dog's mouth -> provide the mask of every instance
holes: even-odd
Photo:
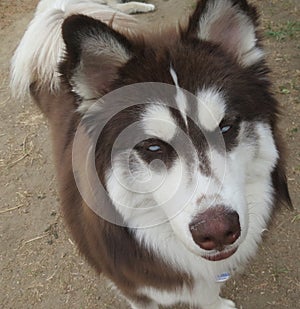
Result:
[[[234,254],[237,250],[239,248],[233,248],[233,249],[226,251],[222,251],[215,254],[209,255],[203,255],[202,257],[210,261],[220,261],[228,258]]]

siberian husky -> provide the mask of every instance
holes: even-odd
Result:
[[[157,309],[159,305],[185,304],[194,308],[211,309],[237,308],[233,302],[219,296],[222,284],[254,256],[275,207],[280,202],[292,207],[287,186],[282,142],[278,127],[279,105],[270,90],[271,85],[258,26],[257,10],[245,0],[203,0],[198,2],[187,23],[175,29],[152,31],[141,26],[135,18],[113,10],[125,8],[126,13],[134,11],[151,11],[155,7],[146,4],[107,2],[111,7],[103,6],[102,1],[80,0],[51,1],[43,0],[13,57],[11,84],[14,93],[19,96],[30,90],[32,97],[48,119],[52,134],[59,189],[64,217],[81,252],[93,267],[108,278],[128,301],[132,308]]]

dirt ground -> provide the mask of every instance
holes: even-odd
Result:
[[[10,97],[8,86],[10,58],[33,13],[38,0],[0,0],[0,179],[0,308],[98,308],[102,309],[111,308],[125,309],[129,307],[107,285],[105,279],[99,278],[78,253],[64,224],[59,207],[50,144],[46,122],[29,98],[23,102],[17,102]],[[280,210],[268,232],[257,256],[241,275],[236,276],[227,285],[223,292],[225,296],[234,299],[240,308],[246,309],[281,308],[300,308],[300,145],[300,23],[299,0],[252,0],[259,7],[269,63],[273,71],[274,91],[283,108],[282,128],[289,148],[288,175],[291,194],[296,209],[292,212],[285,209]],[[151,0],[157,7],[157,12],[138,17],[150,22],[169,23],[187,15],[194,6],[195,0]]]

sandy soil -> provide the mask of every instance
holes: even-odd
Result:
[[[94,272],[78,254],[64,224],[59,208],[50,144],[46,122],[29,98],[24,102],[17,102],[10,97],[8,86],[9,60],[33,13],[37,0],[0,0],[0,7],[0,190],[0,308],[115,308],[124,309],[128,308],[122,299],[108,288],[105,279],[97,277]],[[268,54],[268,60],[273,70],[274,91],[283,108],[282,128],[289,148],[288,171],[290,189],[296,210],[292,212],[285,209],[280,210],[274,219],[257,256],[242,274],[232,279],[222,293],[227,297],[235,299],[239,307],[244,309],[283,308],[300,308],[300,214],[299,209],[300,193],[300,47],[299,0],[293,0],[254,0],[262,13],[262,24],[266,39],[265,43]],[[194,0],[154,0],[150,2],[157,4],[157,12],[139,17],[151,22],[169,23],[185,16],[193,7]]]

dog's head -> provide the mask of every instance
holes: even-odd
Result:
[[[90,203],[100,204],[105,202],[118,211],[125,225],[143,229],[163,224],[191,251],[210,260],[220,260],[230,257],[246,239],[256,244],[270,216],[273,205],[279,198],[290,203],[278,139],[277,125],[278,104],[269,91],[268,70],[264,61],[264,54],[257,31],[257,11],[244,0],[208,0],[199,2],[186,27],[181,30],[141,37],[120,34],[101,22],[81,15],[68,17],[63,26],[63,35],[66,45],[66,59],[61,66],[61,71],[78,99],[80,112],[84,114],[81,127],[94,146],[84,146],[75,140],[75,153],[86,150],[86,155],[80,155],[75,170],[82,193],[87,201],[98,192],[103,192]],[[86,189],[86,182],[93,188],[98,178],[86,179],[95,166],[104,189]],[[85,158],[91,156],[93,164],[86,164]],[[103,210],[98,213],[105,217]]]

